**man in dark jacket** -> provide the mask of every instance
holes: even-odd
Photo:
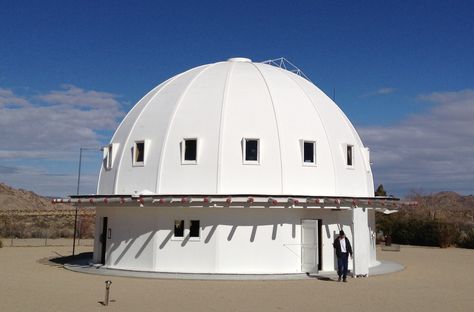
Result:
[[[338,237],[334,241],[333,245],[336,251],[336,255],[338,260],[338,282],[340,282],[342,275],[343,282],[347,282],[348,261],[349,254],[352,259],[352,249],[351,245],[349,241],[345,235],[344,231],[341,230]]]

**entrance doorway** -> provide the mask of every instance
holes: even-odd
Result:
[[[108,217],[103,217],[102,224],[102,232],[100,236],[101,248],[101,264],[105,264],[106,250],[107,235],[108,221]]]
[[[303,219],[301,225],[301,268],[302,272],[311,273],[317,273],[321,268],[321,224],[320,220],[314,219]]]

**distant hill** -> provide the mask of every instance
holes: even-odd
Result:
[[[75,207],[69,204],[52,204],[51,199],[39,195],[33,192],[14,188],[0,182],[0,238],[46,238],[50,239],[59,238],[72,238],[74,233]],[[77,237],[84,238],[92,238],[94,234],[95,209],[81,207],[78,211],[77,225],[76,229]]]
[[[427,218],[433,220],[439,220],[463,223],[474,224],[474,196],[472,195],[463,196],[454,192],[440,192],[428,195],[424,195],[416,193],[413,193],[408,196],[408,200],[417,201],[418,205],[415,207],[408,207],[400,209],[400,214],[415,217]]]
[[[418,195],[417,197],[421,199],[429,205],[435,207],[443,207],[449,210],[474,210],[474,196],[470,195],[466,196],[460,195],[454,192],[440,192],[429,195]]]
[[[0,210],[42,210],[65,209],[71,209],[75,208],[71,205],[65,204],[52,204],[50,199],[39,195],[33,192],[21,189],[16,189],[9,186],[3,183],[0,183]]]

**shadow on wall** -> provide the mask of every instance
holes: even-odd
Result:
[[[220,220],[220,224],[215,224],[202,222],[201,227],[202,243],[209,244],[215,235],[218,226],[224,226],[229,228],[226,238],[229,242],[235,238],[236,233],[240,230],[245,230],[245,233],[250,234],[248,238],[250,243],[254,243],[258,234],[259,238],[268,239],[275,241],[278,237],[283,238],[279,227],[286,225],[291,225],[291,238],[295,240],[297,225],[299,226],[301,221],[300,217],[295,218],[297,222],[288,223],[286,217],[282,216],[281,218],[273,219],[271,223],[248,218],[240,218],[232,223]],[[132,237],[125,239],[110,242],[110,246],[108,246],[108,254],[120,251],[120,255],[114,260],[114,265],[118,265],[141,236],[144,239],[142,243],[134,257],[136,259],[140,258],[145,250],[146,250],[157,236],[159,232],[166,236],[161,236],[157,246],[161,251],[169,244],[173,237],[174,231],[173,222],[169,222],[169,226],[163,227],[159,229],[151,229],[149,225],[147,228],[141,228],[139,233],[134,233]],[[337,224],[338,230],[331,233],[331,229],[334,225],[323,224],[324,229],[321,235],[325,235],[327,240],[333,241],[338,235],[340,229],[344,229],[349,225]],[[188,232],[184,238],[179,241],[180,247],[185,247],[191,238]],[[271,226],[271,232],[267,231],[259,231],[260,226]],[[334,256],[334,267],[337,268],[337,258]],[[270,235],[266,238],[262,235]],[[243,237],[239,236],[240,240]]]
[[[114,263],[114,265],[117,265],[121,261],[124,256],[128,251],[134,243],[137,238],[135,237],[131,239],[130,239],[127,244],[125,248],[123,249],[121,253],[117,258]],[[110,246],[110,253],[112,253],[116,250],[118,249],[121,244],[116,244],[112,243]]]
[[[110,246],[109,252],[112,253],[118,249],[120,245],[124,242],[126,242],[126,246],[125,247],[121,252],[120,254],[114,262],[114,265],[118,265],[122,259],[128,252],[135,242],[140,235],[137,238],[137,236],[132,238],[132,239],[125,241],[120,241],[120,243],[111,243]],[[135,256],[135,259],[138,259],[149,244],[152,240],[155,235],[158,231],[154,230],[149,232],[148,236],[143,244],[139,249]],[[141,235],[145,235],[148,233],[144,233]],[[170,237],[172,236],[171,234]]]
[[[153,230],[155,231],[151,231],[149,235],[142,246],[141,247],[135,256],[135,259],[139,258],[152,239],[157,231],[158,230]]]
[[[159,243],[158,249],[163,250],[173,237],[174,232],[174,228],[169,227],[164,229],[154,230],[136,234],[135,236],[127,240],[123,240],[116,242],[112,241],[108,247],[108,254],[114,253],[116,251],[121,250],[119,255],[114,262],[114,265],[118,265],[131,248],[136,242],[139,237],[143,235],[147,235],[146,239],[139,249],[134,258],[137,259],[139,258],[158,232],[162,231],[167,233],[163,240]],[[253,243],[256,239],[258,227],[271,224],[250,225],[250,222],[245,222],[244,224],[232,225],[227,236],[227,241],[232,241],[233,238],[239,227],[247,227],[251,226],[252,228],[249,239],[249,242]],[[211,241],[217,229],[218,225],[214,224],[210,225],[203,224],[202,229],[209,227],[209,230],[204,239],[204,243],[207,244]],[[278,227],[283,225],[281,222],[272,224],[271,240],[276,240],[278,236]],[[182,248],[186,246],[190,239],[189,232],[180,243]],[[292,223],[291,225],[292,231],[292,239],[296,238],[296,224]],[[125,246],[122,250],[123,243]]]

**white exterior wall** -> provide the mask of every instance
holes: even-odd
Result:
[[[124,152],[124,144],[136,120],[143,109],[143,108],[156,94],[160,90],[167,84],[163,83],[156,87],[138,102],[128,113],[117,129],[111,141],[111,143],[119,144],[114,163],[112,168],[107,170],[102,165],[100,172],[97,193],[100,194],[115,194],[116,175],[118,171],[119,164],[119,160],[121,160]],[[105,158],[103,162],[105,165]]]
[[[216,191],[217,177],[218,148],[219,134],[216,121],[220,120],[222,99],[226,80],[218,79],[228,73],[225,64],[221,63],[206,68],[195,77],[194,83],[190,84],[180,99],[170,123],[166,140],[162,151],[161,168],[158,174],[157,187],[157,193],[172,193],[179,189],[181,194],[199,194]],[[184,138],[198,138],[197,164],[181,165],[181,151]],[[206,116],[201,120],[196,120],[195,116]],[[167,181],[161,184],[160,181]]]
[[[376,228],[375,211],[373,210],[369,210],[367,214],[368,214],[368,225],[369,233],[370,251],[369,266],[371,267],[379,265],[380,263],[376,258]]]
[[[353,244],[352,212],[348,210],[335,211],[327,209],[283,208],[210,208],[153,207],[97,207],[96,237],[100,237],[101,217],[108,216],[108,226],[111,230],[111,239],[107,239],[106,267],[120,269],[147,271],[201,273],[233,273],[244,274],[259,273],[264,274],[301,273],[301,219],[322,219],[321,235],[322,245],[322,271],[335,271],[337,263],[332,244],[340,229],[344,230]],[[200,220],[201,230],[201,238],[197,239],[187,237],[190,220]],[[173,238],[174,220],[185,220],[185,238]],[[100,262],[101,244],[96,240],[94,251],[94,261]],[[353,269],[351,260],[349,268]]]
[[[323,122],[308,96],[304,93],[291,77],[291,73],[278,74],[281,70],[275,67],[256,65],[259,71],[263,74],[264,80],[272,92],[272,101],[278,126],[280,150],[269,155],[279,160],[280,153],[282,166],[277,170],[282,172],[282,193],[295,195],[316,194],[334,195],[335,183],[334,166],[331,153],[331,147],[328,142],[328,138],[324,128],[324,123],[329,121]],[[301,140],[316,141],[316,166],[303,164]],[[295,114],[296,105],[299,111]]]
[[[277,135],[278,131],[270,95],[264,81],[255,67],[250,63],[232,65],[224,107],[224,113],[222,123],[219,169],[220,167],[218,188],[220,194],[267,194],[282,193],[281,184],[281,174],[280,145]],[[254,138],[260,140],[260,164],[243,164],[242,143],[242,138]]]
[[[368,224],[368,209],[357,207],[352,210],[353,214],[353,228],[358,230],[353,233],[354,268],[354,274],[359,275],[368,275],[368,270],[370,263],[370,247],[371,249],[370,240],[370,236]]]
[[[115,173],[113,169],[108,172],[102,171],[100,175],[107,174],[116,174],[114,189],[114,194],[136,194],[146,190],[156,193],[157,185],[157,174],[160,170],[161,158],[168,131],[170,121],[175,111],[176,103],[180,101],[182,91],[204,68],[198,67],[176,77],[163,87],[144,105],[128,133],[124,131],[127,135],[126,139],[119,142],[124,146],[117,158],[117,168]],[[144,166],[133,166],[133,149],[135,141],[146,140],[144,160]],[[102,179],[99,183],[99,189],[101,189]],[[115,142],[115,135],[112,141]],[[174,105],[169,105],[169,103],[174,103]],[[160,101],[156,100],[158,97]]]
[[[334,172],[335,184],[334,193],[326,195],[343,196],[373,196],[374,193],[372,175],[368,158],[363,155],[363,146],[359,136],[350,122],[337,105],[319,89],[315,88],[313,84],[306,80],[293,77],[296,83],[298,83],[312,101],[320,117],[323,122],[334,165]],[[345,149],[347,144],[354,146],[353,155],[353,166],[350,167],[346,166],[346,151]]]

